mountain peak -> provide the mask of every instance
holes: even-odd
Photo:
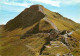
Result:
[[[25,28],[28,30],[25,30],[24,33],[28,33],[26,32],[30,33],[33,32],[33,33],[37,32],[35,33],[40,32],[44,31],[42,32],[47,31],[47,33],[50,29],[54,29],[58,31],[61,30],[75,30],[77,26],[78,29],[79,26],[74,22],[64,17],[58,13],[54,12],[51,11],[47,9],[41,5],[33,5],[28,8],[24,9],[24,11],[23,11],[17,16],[13,19],[8,22],[7,23],[5,26],[5,30],[8,31],[12,31],[18,29],[17,31],[19,30],[21,33],[22,32],[24,31],[22,30],[21,31],[19,29],[25,29]],[[75,27],[74,25],[75,23]],[[72,24],[72,28],[71,26]]]
[[[34,5],[30,6],[29,8],[27,8],[23,11],[17,16],[13,19],[8,22],[5,26],[6,29],[8,30],[13,30],[20,27],[23,28],[30,26],[35,23],[39,21],[43,18],[45,17],[45,16],[39,8],[40,7],[41,9],[40,5]],[[15,23],[14,24],[14,22],[15,22]],[[14,29],[12,29],[12,28],[13,28]]]
[[[80,54],[79,42],[80,38],[79,39],[80,35],[80,24],[78,24],[69,19],[64,17],[58,13],[54,12],[51,11],[47,9],[41,5],[33,5],[28,8],[27,8],[23,11],[17,16],[13,19],[8,22],[6,23],[8,24],[1,26],[0,24],[0,55],[3,56],[27,56],[25,55],[30,56],[74,56],[72,55],[76,56],[79,56]]]

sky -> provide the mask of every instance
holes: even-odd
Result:
[[[19,14],[26,8],[30,7],[31,5],[38,4],[42,5],[46,8],[54,12],[58,12],[59,13],[65,17],[66,17],[73,20],[74,21],[78,23],[80,23],[80,0],[0,0],[0,24],[6,24],[9,20],[13,19]]]

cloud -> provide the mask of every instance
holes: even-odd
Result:
[[[21,7],[8,5],[5,6],[4,4],[2,7],[2,9],[0,9],[2,11],[13,12],[20,12],[24,10],[25,8],[26,7]]]
[[[60,7],[62,5],[60,4],[69,5],[74,5],[80,3],[80,0],[31,0],[29,1],[38,2],[51,5],[54,6]]]
[[[59,1],[64,4],[67,5],[72,5],[80,3],[80,0],[56,0]]]
[[[4,11],[10,11],[10,12],[20,12],[23,11],[25,8],[29,7],[30,5],[33,5],[31,3],[27,3],[25,0],[23,0],[23,2],[19,2],[20,0],[1,0],[1,2],[0,2],[0,12],[1,10],[4,10]],[[22,1],[22,0],[21,1]],[[16,8],[16,9],[15,9]]]
[[[12,2],[10,3],[6,2],[8,3],[4,2],[4,4],[11,5],[17,6],[21,6],[28,7],[29,5],[30,4],[26,4],[16,3]]]
[[[60,1],[56,1],[50,0],[29,0],[35,2],[39,2],[47,4],[54,6],[55,6],[59,7],[60,5]]]
[[[9,9],[11,11],[12,10],[12,11],[17,11],[18,12],[18,11],[22,11],[24,8],[28,7],[34,4],[42,4],[43,3],[43,5],[47,4],[47,5],[50,5],[51,6],[61,7],[61,4],[64,4],[64,5],[73,5],[74,4],[80,3],[80,0],[77,0],[77,1],[76,0],[0,0],[0,4],[1,6],[0,7],[3,7],[3,9],[7,7],[7,9],[6,10],[8,10]],[[10,9],[10,7],[13,7],[13,9]],[[8,7],[7,5],[9,5],[9,8]],[[23,7],[22,9],[21,7]],[[15,9],[15,8],[17,8]],[[18,8],[20,8],[18,9]],[[4,7],[3,6],[4,6]],[[1,9],[0,9],[1,10]],[[17,10],[16,10],[17,9]]]
[[[39,4],[40,3],[48,4],[53,6],[56,6],[59,7],[60,6],[60,1],[53,1],[53,0],[22,0],[22,1],[21,0],[11,0],[11,1],[10,0],[2,0],[0,3],[7,4],[7,5],[14,5],[14,6],[25,6],[25,7],[29,7],[30,5],[35,4],[35,2]],[[21,1],[21,2],[20,1]],[[22,2],[22,3],[21,2]],[[29,2],[29,3],[28,3]]]
[[[8,5],[19,6],[29,7],[31,4],[26,2],[27,3],[25,3],[15,2],[18,0],[11,0],[13,1],[8,0],[4,0],[0,2],[0,3]],[[25,2],[25,0],[23,1]]]
[[[20,6],[29,7],[30,5],[37,4],[42,4],[40,3],[47,4],[53,6],[60,7],[62,5],[60,4],[68,5],[72,5],[80,3],[80,0],[1,0],[0,3],[2,3],[8,5]],[[20,3],[20,1],[21,1],[21,2]]]

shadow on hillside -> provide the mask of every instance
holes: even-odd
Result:
[[[27,27],[31,26],[36,23],[40,21],[41,19],[45,17],[45,16],[40,10],[39,12],[38,6],[33,6],[29,8],[28,8],[23,11],[16,17],[8,22],[5,26],[5,30],[7,31],[11,31],[18,28],[22,28],[23,29]]]

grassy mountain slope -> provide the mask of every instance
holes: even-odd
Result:
[[[76,38],[76,39],[80,41],[80,29],[78,29],[78,30],[73,32],[72,36]]]
[[[40,37],[36,35],[31,36],[25,39],[22,39],[21,41],[20,37],[10,37],[4,38],[0,38],[0,46],[1,44],[0,49],[0,55],[5,56],[26,56],[24,55],[32,56],[33,55],[34,56],[39,55],[40,50],[46,41],[46,39],[44,39],[48,36],[46,35],[42,35],[42,33]],[[38,42],[38,40],[39,40],[39,41]],[[36,42],[36,43],[35,44],[35,42]]]
[[[63,30],[77,30],[75,29],[80,28],[80,24],[76,23],[73,21],[65,17],[64,17],[58,13],[57,12],[53,12],[45,8],[43,9],[45,10],[43,10],[46,15],[47,15],[48,19],[52,21],[58,28],[58,29]]]
[[[41,56],[49,56],[62,55],[66,54],[67,55],[71,53],[75,56],[76,56],[80,55],[79,43],[80,39],[80,30],[76,31],[76,30],[80,28],[80,24],[76,23],[71,20],[64,17],[58,13],[56,12],[52,12],[49,10],[45,8],[41,5],[35,5],[31,6],[32,7],[26,9],[19,14],[18,16],[11,20],[5,25],[2,27],[1,25],[0,30],[0,36],[3,36],[1,37],[0,38],[0,55],[3,56],[39,56],[41,53]],[[47,32],[51,29],[54,29],[50,23],[44,20],[45,17],[51,22],[55,24],[57,28],[61,31],[66,30],[70,31],[74,31],[72,35],[71,34],[71,38],[68,38],[68,42],[70,49],[68,49],[68,47],[63,43],[62,42],[62,38],[64,37],[60,36],[61,37],[57,40],[53,41],[53,44],[50,44],[50,37],[49,35],[44,33],[46,30]],[[24,35],[25,35],[25,39],[19,39]],[[48,46],[52,47],[50,48],[44,47],[45,45]],[[26,34],[33,34],[30,36],[26,36]],[[59,37],[58,35],[56,38]],[[54,36],[53,36],[54,38],[56,37]],[[55,45],[56,44],[58,45]],[[72,48],[74,49],[71,49]]]
[[[49,30],[49,29],[53,29],[53,27],[47,22],[42,18],[45,18],[45,14],[47,17],[47,19],[54,23],[59,30],[77,30],[75,29],[80,28],[80,24],[76,23],[71,20],[64,17],[58,13],[54,12],[52,12],[49,10],[40,5],[35,5],[31,6],[31,7],[26,9],[23,11],[16,17],[8,22],[5,26],[6,33],[5,31],[4,34],[5,35],[9,35],[10,32],[10,35],[22,35],[28,31],[29,31],[38,24],[40,25],[36,27],[38,28],[35,28],[37,29],[36,33],[40,31]],[[42,8],[39,8],[43,11],[40,11],[38,7],[40,6]],[[33,32],[33,30],[36,30],[34,29],[30,32]]]

